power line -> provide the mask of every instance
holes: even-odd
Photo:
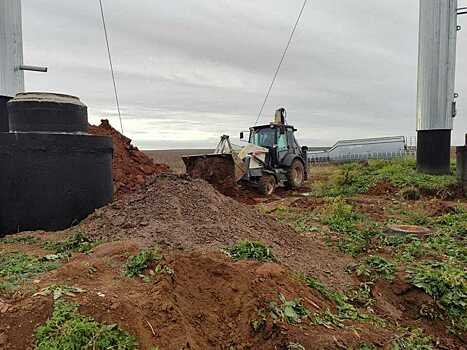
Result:
[[[270,85],[262,105],[260,109],[259,113],[255,122],[256,126],[261,116],[268,99],[273,87],[285,58],[288,50],[292,41],[294,35],[299,23],[305,8],[307,4],[308,0],[304,0],[303,4],[300,11],[296,21],[294,25],[288,41],[286,46],[284,50],[280,61],[277,67]]]
[[[110,49],[108,36],[105,18],[102,0],[99,0],[102,22],[104,31],[107,50],[109,62],[109,64],[111,72],[113,84],[116,103],[118,114],[119,116],[120,126],[122,134],[124,133],[121,114],[119,101],[116,82],[115,77],[113,66],[111,53]]]

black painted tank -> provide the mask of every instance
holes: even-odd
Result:
[[[10,133],[0,133],[0,236],[12,233],[29,230],[58,230],[67,228],[77,223],[98,208],[110,202],[113,195],[112,168],[112,141],[110,137],[87,135],[87,108],[75,97],[62,95],[33,93],[29,96],[23,93],[8,103],[10,114]]]
[[[20,93],[12,100],[8,102],[9,126],[9,130],[13,132],[68,132],[72,133],[81,132],[88,132],[87,106],[82,103],[77,97],[68,95],[47,93]]]

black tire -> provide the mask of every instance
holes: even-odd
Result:
[[[299,160],[295,159],[288,170],[287,175],[287,187],[293,189],[302,187],[305,179],[305,171],[303,163]]]
[[[274,191],[276,186],[276,182],[275,178],[271,175],[263,175],[260,179],[259,181],[258,192],[263,195],[267,196],[271,195]]]

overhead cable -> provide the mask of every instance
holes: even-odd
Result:
[[[282,54],[281,58],[273,76],[272,80],[267,91],[267,93],[262,104],[255,123],[256,126],[261,116],[269,97],[278,75],[287,53],[292,41],[294,35],[299,23],[304,11],[307,4],[308,0],[304,0],[303,4],[301,8],[298,16],[291,33],[286,46]]]
[[[124,133],[121,113],[118,94],[113,65],[112,60],[107,29],[104,12],[102,1],[103,0],[99,0],[100,9],[102,21],[103,29],[104,29],[105,39],[107,50],[110,69],[112,77],[115,98],[120,124],[120,126],[122,134]]]

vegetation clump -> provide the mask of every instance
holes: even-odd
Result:
[[[389,280],[393,279],[393,277],[395,270],[395,264],[382,257],[372,255],[365,258],[356,268],[356,272],[357,276],[366,278],[371,281],[375,281],[379,278],[383,278]]]
[[[49,271],[57,268],[61,265],[57,262],[47,261],[35,256],[31,256],[20,252],[10,252],[0,251],[0,291],[5,290],[10,290],[18,288],[22,283],[31,280],[35,275]]]
[[[420,329],[414,329],[412,330],[407,330],[400,336],[392,342],[392,350],[432,350],[434,345],[434,341],[433,341],[432,337],[423,335],[423,331]]]
[[[96,322],[93,318],[79,314],[78,311],[79,305],[61,300],[57,300],[54,305],[54,309],[51,318],[44,324],[38,327],[34,332],[37,350],[51,350],[87,349],[104,350],[110,349],[121,350],[137,350],[137,344],[136,339],[120,329],[117,325],[107,325]]]
[[[135,277],[141,275],[145,269],[149,267],[151,263],[162,260],[162,257],[158,251],[154,249],[143,249],[136,255],[129,257],[124,267],[124,272],[127,277]]]
[[[316,195],[332,197],[341,196],[351,196],[360,193],[367,193],[371,187],[378,183],[388,183],[399,189],[404,189],[411,188],[423,194],[445,197],[451,195],[456,186],[457,182],[455,175],[451,175],[439,176],[424,174],[417,172],[415,159],[409,158],[390,160],[371,160],[367,163],[350,163],[339,166],[339,172],[320,188],[315,193]]]
[[[323,313],[313,315],[313,321],[315,324],[319,324],[329,328],[333,326],[342,327],[345,320],[364,321],[369,321],[379,325],[383,325],[384,321],[375,316],[361,313],[356,307],[349,303],[350,299],[343,293],[335,291],[331,291],[328,287],[318,280],[309,276],[303,277],[305,282],[309,287],[314,289],[321,293],[326,298],[336,304],[336,314],[334,314],[329,310],[327,310]]]
[[[40,242],[41,240],[40,238],[28,235],[20,235],[18,236],[12,237],[8,237],[1,239],[0,238],[0,243],[3,244],[18,244],[16,243],[23,244],[36,244]]]
[[[258,331],[264,327],[269,317],[272,319],[273,324],[277,324],[279,322],[284,322],[288,324],[293,325],[301,323],[303,319],[308,317],[310,315],[310,311],[301,303],[300,299],[287,300],[281,293],[278,297],[280,303],[273,301],[269,302],[268,307],[258,310],[256,319],[251,322],[251,325],[254,331]]]
[[[330,229],[342,235],[337,242],[337,247],[344,253],[355,257],[367,251],[371,238],[379,234],[379,229],[376,224],[365,220],[364,216],[355,212],[353,206],[345,202],[345,200],[341,198],[337,198],[332,202],[324,207],[320,215],[321,223],[329,226]]]
[[[234,245],[225,249],[225,253],[235,260],[256,260],[262,262],[266,262],[270,261],[273,262],[277,261],[270,248],[263,243],[258,241],[251,241],[245,240],[241,241]]]
[[[399,193],[404,199],[409,200],[415,201],[420,199],[421,198],[421,194],[418,188],[417,188],[413,186],[409,186],[401,189]]]
[[[454,320],[456,320],[455,324],[463,330],[467,330],[467,273],[464,268],[459,267],[449,262],[428,261],[424,261],[413,265],[408,270],[411,282],[417,287],[421,289],[432,297],[443,306],[449,316]]]
[[[44,247],[46,249],[53,251],[57,254],[61,254],[65,255],[74,252],[87,253],[93,249],[98,243],[98,242],[92,240],[85,235],[81,233],[76,233],[70,237],[65,240],[61,241],[51,241],[45,242]]]

